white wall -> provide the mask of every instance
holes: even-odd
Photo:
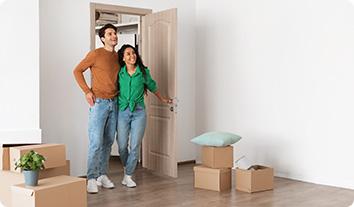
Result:
[[[196,89],[197,93],[197,133],[212,130],[225,130],[240,134],[243,138],[235,147],[235,159],[243,154],[256,163],[274,166],[277,175],[312,182],[354,189],[354,172],[353,159],[354,133],[353,129],[354,119],[354,98],[353,94],[354,84],[354,6],[344,0],[273,0],[233,1],[221,0],[217,2],[209,0],[196,0],[197,48],[197,61],[196,65],[197,83]]]
[[[90,49],[90,0],[78,0],[74,1],[68,0],[57,1],[53,0],[40,1],[40,37],[41,93],[41,127],[43,131],[43,141],[48,142],[58,142],[67,144],[68,157],[72,162],[72,175],[86,175],[86,160],[88,140],[87,132],[88,107],[81,91],[78,87],[72,74],[73,69]],[[195,74],[194,70],[195,64],[194,29],[195,9],[195,2],[187,0],[179,1],[167,0],[163,1],[155,0],[140,1],[136,0],[112,1],[97,1],[95,2],[126,6],[152,9],[153,12],[171,8],[178,8],[178,96],[180,100],[179,106],[178,123],[179,133],[177,143],[178,161],[195,159],[195,146],[188,141],[195,135],[195,115],[194,111],[195,103]]]
[[[0,143],[10,144],[23,143],[41,143],[41,131],[39,127],[39,33],[38,0],[6,0],[0,2],[0,23],[1,27],[0,38],[0,92],[1,96],[0,107]]]

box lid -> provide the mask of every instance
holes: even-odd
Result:
[[[86,180],[82,178],[79,178],[70,176],[62,175],[63,176],[59,176],[48,178],[42,179],[38,181],[38,186],[25,186],[25,184],[24,183],[12,186],[14,187],[12,188],[21,188],[24,190],[29,190],[30,192],[43,190],[44,189],[55,187],[68,184],[70,183],[79,182],[86,182]]]
[[[34,145],[30,145],[18,146],[12,147],[19,150],[27,150],[40,148],[49,147],[61,145],[65,145],[63,144],[38,144]]]
[[[194,169],[194,171],[204,172],[213,173],[223,173],[227,172],[231,170],[230,168],[211,168],[200,165],[198,166],[196,166],[192,169]]]

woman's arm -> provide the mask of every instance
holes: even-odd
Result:
[[[171,104],[173,99],[164,97],[159,93],[156,82],[153,80],[150,74],[150,71],[147,67],[146,69],[146,76],[145,83],[148,90],[155,94],[156,97],[162,102],[167,104]]]
[[[155,96],[162,102],[167,104],[171,104],[172,103],[172,99],[170,98],[166,98],[162,96],[159,92],[160,91],[156,91],[155,93],[154,91]]]

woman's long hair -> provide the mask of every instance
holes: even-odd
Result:
[[[126,65],[124,61],[123,62],[124,53],[125,49],[130,48],[132,48],[134,51],[136,55],[136,61],[135,66],[139,66],[141,71],[142,71],[144,78],[146,78],[146,68],[147,68],[143,63],[141,58],[137,49],[131,45],[127,44],[124,44],[118,51],[118,61],[120,65],[120,67],[122,67]]]

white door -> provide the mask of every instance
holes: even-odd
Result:
[[[142,21],[142,55],[144,64],[148,66],[151,72],[152,76],[157,82],[160,93],[165,96],[171,97],[176,97],[176,63],[177,17],[177,8],[168,10],[143,16]],[[168,176],[177,177],[176,144],[176,108],[161,103],[153,94],[149,94],[146,99],[147,113],[147,125],[143,142],[143,167],[153,170]]]

